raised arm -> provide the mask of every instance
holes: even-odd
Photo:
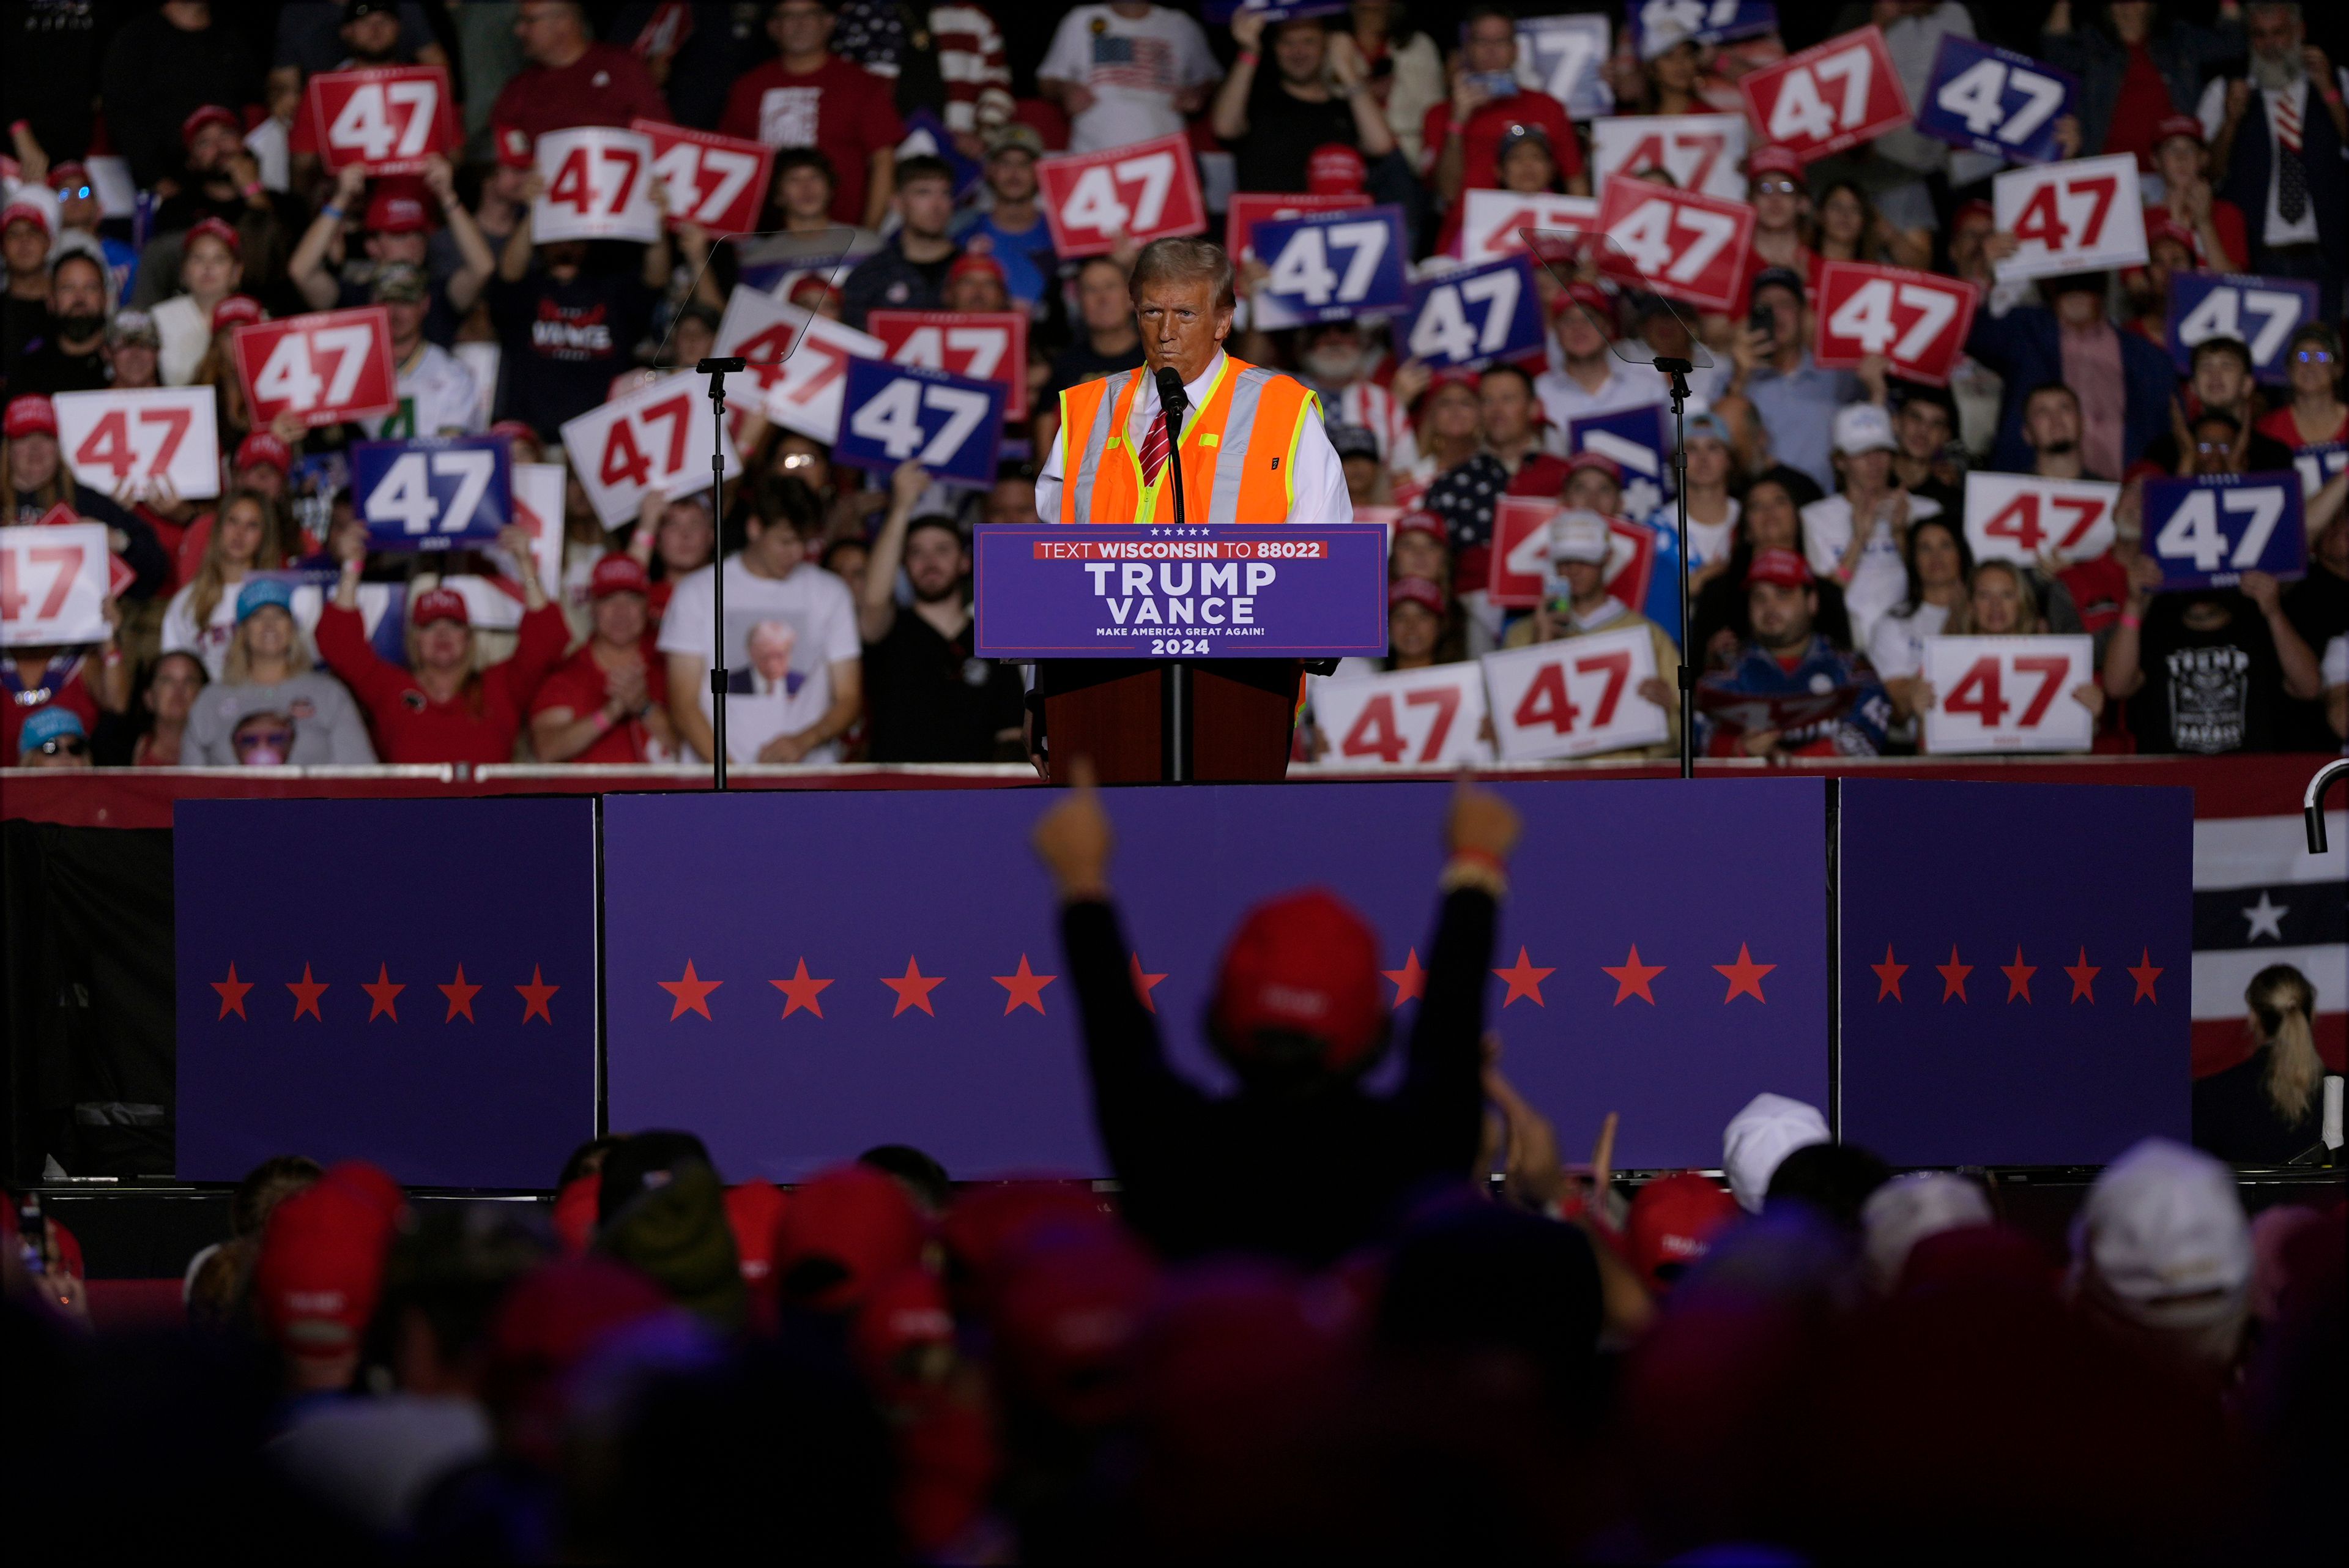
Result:
[[[912,512],[931,482],[927,472],[914,461],[901,463],[892,475],[890,505],[868,561],[858,614],[859,634],[864,643],[877,643],[886,635],[895,617],[895,587]]]
[[[305,230],[288,263],[288,276],[311,309],[322,310],[333,307],[340,295],[336,279],[326,268],[326,259],[339,234],[347,213],[364,191],[366,181],[365,166],[352,163],[338,172],[331,197]]]
[[[1481,1130],[1482,1038],[1485,989],[1493,954],[1498,901],[1506,891],[1506,864],[1523,826],[1517,812],[1496,793],[1464,783],[1454,792],[1445,829],[1447,859],[1438,883],[1444,896],[1419,1011],[1410,1042],[1406,1075],[1398,1096],[1411,1106],[1432,1167],[1464,1170],[1473,1164]]]
[[[429,161],[422,179],[440,204],[451,238],[459,250],[461,265],[448,279],[446,288],[450,306],[460,317],[470,311],[497,268],[498,260],[472,214],[456,196],[451,168],[446,160],[436,155]]]
[[[1238,50],[1232,67],[1216,94],[1211,113],[1212,127],[1217,138],[1233,141],[1248,132],[1247,105],[1258,70],[1261,38],[1265,24],[1260,13],[1240,12],[1234,16],[1229,29]]]

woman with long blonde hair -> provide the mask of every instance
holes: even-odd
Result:
[[[2255,1046],[2246,1060],[2194,1084],[2193,1142],[2215,1156],[2238,1164],[2282,1164],[2313,1147],[2321,1136],[2324,1065],[2313,1040],[2316,992],[2309,979],[2293,966],[2280,964],[2262,969],[2246,988],[2247,1028]]]
[[[285,564],[288,530],[280,504],[257,490],[238,489],[223,498],[197,573],[170,601],[162,625],[160,651],[192,653],[203,662],[209,679],[220,680],[236,619],[236,591],[252,573],[276,569]]]

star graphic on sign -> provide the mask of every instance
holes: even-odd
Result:
[[[1046,1012],[1041,1002],[1041,990],[1057,979],[1056,975],[1037,975],[1032,972],[1028,957],[1023,951],[1015,975],[991,977],[997,983],[1005,987],[1008,992],[1004,1012],[1006,1016],[1020,1006],[1030,1007],[1040,1014]]]
[[[470,1023],[475,1022],[472,1011],[472,999],[482,987],[466,981],[461,963],[459,963],[453,982],[438,985],[448,1000],[448,1012],[443,1023],[453,1022],[460,1013]]]
[[[2132,1005],[2140,1001],[2158,1002],[2154,983],[2163,971],[2162,968],[2150,965],[2149,949],[2141,949],[2140,965],[2128,967],[2126,971],[2131,976],[2136,987],[2132,999]]]
[[[324,991],[328,988],[328,982],[314,982],[310,965],[305,963],[302,980],[298,982],[287,982],[287,989],[295,994],[296,1008],[294,1017],[296,1022],[305,1012],[315,1019],[323,1023],[318,1004]]]
[[[1892,945],[1888,941],[1884,962],[1869,965],[1879,981],[1879,992],[1877,1000],[1880,1002],[1888,996],[1898,1002],[1905,1002],[1900,988],[1902,978],[1909,965],[1895,961]]]
[[[1495,969],[1493,972],[1506,982],[1507,989],[1503,1004],[1505,1008],[1522,997],[1530,1000],[1537,1006],[1547,1007],[1540,991],[1540,982],[1555,972],[1554,968],[1531,965],[1526,947],[1522,946],[1516,965],[1510,969]]]
[[[770,983],[785,996],[787,1003],[781,1016],[786,1019],[798,1011],[807,1010],[819,1019],[823,1017],[820,1003],[820,992],[834,981],[830,979],[811,978],[804,958],[798,959],[795,975],[788,980],[771,980]]]
[[[1144,971],[1137,953],[1130,953],[1130,973],[1136,994],[1147,1011],[1154,1013],[1155,1006],[1152,992],[1156,985],[1168,977],[1165,973],[1148,973]]]
[[[407,987],[402,983],[389,982],[387,965],[379,961],[378,980],[374,983],[362,983],[361,989],[369,996],[371,1005],[367,1022],[371,1023],[378,1016],[388,1015],[397,1023],[396,997]]]
[[[1405,1002],[1424,997],[1426,971],[1421,967],[1414,947],[1408,950],[1405,965],[1395,971],[1381,971],[1381,976],[1397,986],[1393,1005],[1397,1010]]]
[[[2032,1001],[2028,989],[2030,979],[2036,971],[2036,967],[2024,964],[2018,942],[2013,963],[1998,967],[2008,981],[2007,1002],[2011,1002],[2018,998],[2028,1003]]]
[[[1724,1001],[1724,1006],[1742,993],[1749,994],[1758,1002],[1767,1003],[1760,985],[1762,979],[1778,966],[1775,964],[1757,964],[1752,960],[1747,944],[1742,943],[1734,964],[1711,966],[1727,979],[1729,986]]]
[[[1949,963],[1935,966],[1944,981],[1944,993],[1941,1000],[1945,1002],[1953,996],[1961,1002],[1969,1002],[1965,990],[1966,979],[1974,966],[1960,963],[1956,946],[1953,942]]]
[[[518,985],[514,987],[526,1004],[522,1021],[525,1025],[534,1015],[551,1025],[552,1022],[549,1002],[560,987],[543,983],[540,966],[534,964],[532,981],[528,985]]]
[[[2083,945],[2076,964],[2073,966],[2064,966],[2064,971],[2072,982],[2070,1001],[2075,1002],[2084,999],[2094,1004],[2093,983],[2101,968],[2087,964]]]
[[[896,992],[897,1001],[891,1017],[899,1016],[910,1008],[918,1008],[926,1014],[936,1017],[929,992],[942,982],[943,976],[924,977],[918,970],[917,960],[909,956],[907,970],[903,977],[882,977],[882,982]]]
[[[2268,890],[2262,888],[2257,905],[2242,908],[2240,911],[2250,926],[2246,941],[2255,941],[2263,934],[2282,942],[2281,924],[2282,918],[2290,912],[2291,906],[2273,904]]]
[[[674,1022],[689,1011],[713,1022],[708,1004],[709,995],[725,982],[721,981],[703,981],[698,976],[693,960],[688,959],[681,981],[656,982],[673,996],[674,1002],[670,1021]]]
[[[253,982],[239,981],[233,961],[225,981],[210,983],[221,998],[220,1020],[223,1020],[233,1012],[241,1019],[249,1020],[244,1008],[244,997],[253,987]]]
[[[1602,971],[1617,982],[1617,991],[1612,1003],[1619,1006],[1630,997],[1637,996],[1652,1006],[1655,1000],[1650,988],[1653,978],[1664,971],[1665,966],[1642,965],[1636,945],[1632,943],[1627,959],[1623,966],[1601,966]]]

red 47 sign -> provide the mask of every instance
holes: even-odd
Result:
[[[1739,80],[1749,117],[1764,141],[1788,147],[1807,162],[1864,142],[1909,122],[1912,114],[1880,29],[1873,26],[1837,36],[1749,74]]]
[[[1926,639],[1922,676],[1932,691],[1932,704],[1924,713],[1924,750],[1934,753],[2086,751],[2092,745],[2095,717],[2072,693],[2095,680],[2091,637],[2078,636],[1940,637]]]
[[[281,414],[291,413],[310,428],[391,413],[398,402],[387,309],[376,306],[303,315],[239,327],[232,338],[233,357],[252,412],[254,429],[264,428]]]
[[[1582,756],[1648,745],[1670,738],[1670,721],[1665,710],[1640,693],[1642,683],[1657,675],[1653,642],[1646,626],[1636,626],[1485,655],[1481,661],[1488,690],[1494,737],[1502,759],[1510,761]]]
[[[1963,348],[1981,294],[1975,286],[1962,280],[1906,269],[1832,260],[1823,266],[1814,361],[1823,369],[1853,368],[1868,355],[1884,354],[1898,375],[1935,385],[1946,385]]]
[[[2029,565],[2049,556],[2065,562],[2095,558],[2109,549],[2115,537],[2115,515],[2121,486],[2106,482],[2065,480],[1976,472],[1966,476],[1964,533],[1976,560],[2007,560]]]
[[[1159,237],[1203,233],[1206,227],[1205,202],[1191,149],[1185,137],[1177,135],[1094,153],[1044,158],[1037,165],[1044,212],[1056,253],[1064,259],[1107,253],[1115,248],[1121,234],[1139,244]]]
[[[828,444],[837,441],[843,410],[845,372],[851,358],[885,358],[880,339],[740,286],[731,294],[713,348],[716,355],[744,358],[769,421]]]
[[[892,363],[941,370],[973,379],[995,381],[1007,389],[1006,420],[1016,421],[1028,418],[1027,315],[1016,312],[997,313],[874,310],[867,314],[867,331],[881,342],[885,358]]]
[[[2138,174],[2133,155],[2120,154],[2009,170],[1993,180],[1994,228],[2013,234],[2019,248],[1994,265],[1999,281],[2141,265],[2147,258]]]
[[[661,378],[564,423],[561,431],[567,454],[595,514],[607,528],[617,528],[635,516],[646,494],[656,493],[674,498],[709,485],[715,429],[704,377],[688,373]],[[730,479],[740,472],[740,457],[730,435],[723,438],[724,472]]]
[[[441,67],[410,66],[329,72],[312,77],[307,87],[296,151],[316,151],[330,172],[356,163],[378,175],[419,172],[432,155],[446,155],[459,144],[448,76]]]
[[[1469,265],[1523,253],[1527,249],[1520,231],[1529,229],[1580,234],[1588,232],[1597,218],[1598,203],[1593,199],[1545,192],[1524,193],[1482,189],[1464,192],[1464,216],[1459,236],[1460,254]]]
[[[1494,752],[1483,738],[1485,708],[1484,682],[1475,665],[1456,663],[1357,679],[1316,680],[1311,686],[1316,723],[1328,749],[1320,760],[1338,765],[1366,768],[1448,767],[1491,760]]]
[[[1237,264],[1252,256],[1252,233],[1257,223],[1299,217],[1310,213],[1350,211],[1372,204],[1368,194],[1309,193],[1287,194],[1238,192],[1232,195],[1227,205],[1225,249]]]
[[[716,236],[755,233],[770,182],[774,150],[759,143],[640,119],[631,122],[630,129],[645,136],[651,144],[653,173],[665,184],[669,205],[667,220],[672,229],[691,221]]]
[[[1599,203],[1597,228],[1607,242],[1601,267],[1620,281],[1715,311],[1727,312],[1742,306],[1738,291],[1752,244],[1755,220],[1753,207],[1617,174],[1609,180]]]
[[[1548,524],[1564,508],[1557,502],[1543,497],[1503,497],[1495,505],[1490,574],[1485,587],[1490,603],[1505,607],[1529,607],[1540,602],[1548,580]],[[1655,536],[1645,525],[1622,518],[1608,519],[1610,538],[1606,576],[1609,594],[1633,610],[1641,609],[1648,593],[1654,563]]]

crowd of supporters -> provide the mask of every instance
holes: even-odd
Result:
[[[246,13],[172,0],[159,6],[35,5],[12,15],[5,226],[5,522],[100,522],[121,564],[103,643],[6,647],[0,765],[696,761],[711,753],[711,578],[725,557],[730,748],[743,763],[991,761],[1023,757],[1020,675],[974,658],[968,577],[973,529],[1034,520],[1034,477],[1057,434],[1059,390],[1143,362],[1125,282],[1135,251],[1059,259],[1040,202],[1038,160],[1185,136],[1205,174],[1212,229],[1232,193],[1356,196],[1404,213],[1415,277],[1457,267],[1469,192],[1591,193],[1591,118],[1533,85],[1515,11],[1482,5],[1455,16],[1375,0],[1321,16],[1215,24],[1143,0],[1019,16],[981,5],[791,0],[770,5],[291,4]],[[1874,25],[1915,101],[1943,39],[1984,34],[2074,73],[2082,85],[2058,140],[2069,155],[2134,154],[2146,197],[2147,263],[2123,271],[2002,283],[1988,160],[1904,129],[1807,163],[1754,130],[1743,171],[1755,238],[1733,311],[1702,315],[1610,281],[1535,275],[1551,328],[1540,349],[1477,369],[1432,369],[1377,316],[1266,331],[1251,308],[1267,269],[1245,263],[1231,350],[1300,378],[1319,396],[1353,505],[1392,529],[1392,652],[1346,675],[1407,670],[1645,621],[1662,677],[1683,631],[1676,509],[1605,454],[1567,449],[1568,421],[1664,401],[1652,355],[1702,348],[1687,431],[1689,618],[1706,747],[1723,755],[1913,751],[1938,694],[1923,674],[1923,639],[1940,634],[2088,634],[2095,674],[2075,691],[2101,751],[2337,750],[2349,725],[2349,562],[2340,256],[2349,253],[2349,82],[2290,4],[1993,7],[1883,0],[1779,22],[1795,45]],[[991,489],[854,470],[745,394],[731,405],[745,472],[719,519],[693,493],[606,525],[566,459],[564,424],[708,352],[734,295],[762,287],[854,327],[874,308],[1026,313],[1028,419],[1009,423]],[[533,241],[538,138],[642,119],[704,129],[776,149],[762,228],[847,236],[839,269],[767,278],[738,242],[679,220],[660,243]],[[569,463],[560,535],[436,555],[371,549],[344,458],[354,441],[486,432],[523,462]],[[2305,575],[2168,592],[2142,536],[2147,477],[2281,472],[2304,480]],[[1820,266],[1836,260],[1929,270],[1978,284],[1982,305],[1946,387],[1813,363]],[[255,423],[230,341],[240,326],[363,305],[388,313],[398,408],[358,424]],[[193,502],[158,483],[93,489],[59,451],[57,394],[181,385],[215,392],[220,494]],[[1703,42],[1698,6],[1614,8],[1606,119],[1743,110],[1738,79],[1786,56],[1778,30]],[[304,94],[319,72],[421,63],[447,72],[461,144],[409,175],[327,169]],[[2120,483],[2111,548],[2096,557],[1975,562],[1962,524],[1969,472]],[[2313,282],[2320,302],[2259,381],[2245,337],[2205,337],[2179,375],[2168,338],[2172,280],[2195,271]],[[1540,604],[1503,607],[1488,592],[1497,504],[1508,495],[1556,503]],[[1833,690],[1849,700],[1784,729],[1718,722],[1739,700]],[[1614,570],[1627,529],[1649,534],[1643,593]],[[1297,754],[1329,749],[1308,713]]]

